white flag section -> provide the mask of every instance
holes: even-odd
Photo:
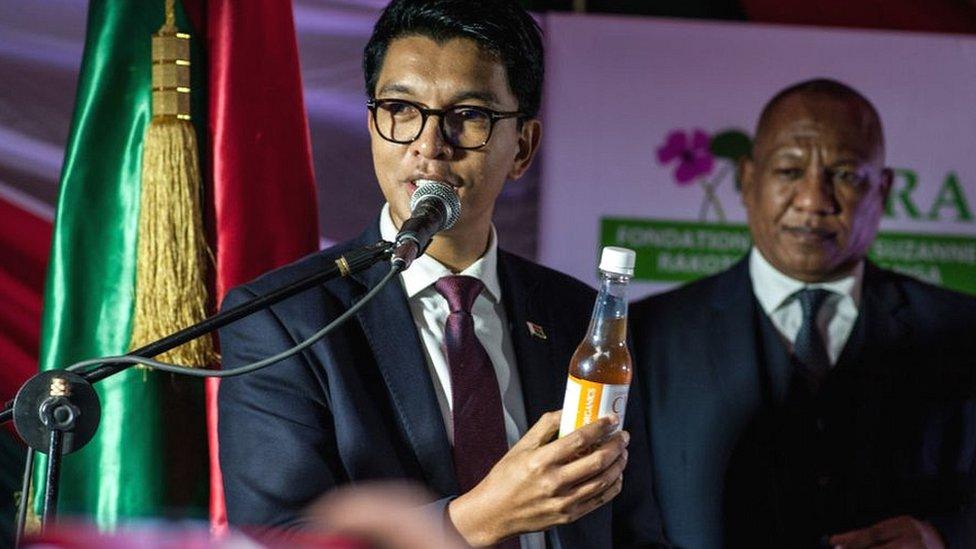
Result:
[[[547,59],[539,254],[539,261],[592,283],[601,245],[630,246],[638,251],[635,298],[721,270],[743,255],[749,246],[744,212],[736,186],[733,159],[748,148],[760,109],[773,94],[790,84],[817,77],[833,78],[849,84],[867,96],[880,111],[887,141],[887,164],[896,170],[895,185],[871,256],[876,262],[952,288],[976,294],[976,41],[973,37],[744,24],[702,23],[666,20],[550,14],[546,19]]]

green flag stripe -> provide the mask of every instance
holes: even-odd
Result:
[[[87,36],[78,87],[75,112],[65,156],[46,287],[42,330],[41,369],[61,368],[81,359],[126,353],[131,331],[143,133],[151,115],[151,36],[163,22],[163,0],[92,0],[89,7]],[[120,518],[158,514],[164,504],[161,418],[158,374],[131,369],[95,385],[102,404],[101,424],[95,438],[83,449],[64,458],[58,510],[63,514],[83,515],[102,528],[112,528]],[[34,484],[39,507],[47,459],[39,459]],[[178,13],[179,28],[188,28],[182,13]]]

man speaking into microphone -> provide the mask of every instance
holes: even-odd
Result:
[[[394,0],[383,12],[364,51],[367,121],[376,176],[386,201],[376,220],[357,238],[270,273],[227,294],[224,309],[327,266],[344,253],[381,240],[395,241],[401,228],[429,226],[430,202],[414,211],[410,202],[415,193],[449,194],[441,205],[459,214],[452,226],[436,234],[422,254],[345,325],[301,354],[255,374],[224,380],[219,399],[220,456],[229,521],[238,525],[300,526],[306,506],[336,486],[378,479],[406,479],[424,484],[437,498],[429,507],[471,545],[513,548],[650,546],[663,538],[646,467],[648,448],[640,413],[629,412],[627,429],[614,434],[611,419],[602,420],[555,440],[569,359],[585,331],[594,295],[586,284],[500,250],[491,220],[496,199],[506,181],[521,178],[534,159],[542,133],[538,114],[544,69],[540,29],[515,0]],[[332,281],[237,322],[220,332],[224,368],[234,368],[292,347],[340,315],[381,280],[390,266],[381,264],[349,278]]]

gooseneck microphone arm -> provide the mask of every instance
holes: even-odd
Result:
[[[75,363],[64,369],[47,370],[34,376],[22,385],[13,401],[7,402],[0,414],[0,424],[14,420],[17,431],[29,447],[24,475],[24,487],[30,486],[34,451],[49,454],[43,503],[42,526],[48,525],[55,518],[61,457],[80,449],[94,436],[100,419],[101,405],[92,384],[137,364],[145,365],[162,371],[196,377],[226,377],[240,375],[260,369],[298,353],[316,342],[353,315],[426,249],[435,234],[454,225],[460,215],[460,199],[449,186],[430,181],[421,181],[411,200],[411,218],[404,222],[394,244],[384,241],[347,253],[322,270],[197,323],[123,356],[96,358]],[[156,361],[152,357],[219,329],[237,320],[330,280],[362,271],[387,258],[391,258],[390,270],[383,279],[350,308],[326,326],[295,347],[257,362],[230,370],[195,369]],[[17,529],[18,546],[23,533],[28,498],[22,494]]]
[[[35,450],[49,455],[41,521],[42,526],[50,525],[56,514],[61,456],[79,450],[94,436],[100,418],[101,406],[92,384],[137,364],[142,364],[168,372],[198,377],[225,377],[242,374],[262,368],[297,353],[313,344],[353,315],[403,269],[402,265],[393,263],[385,277],[355,304],[325,327],[296,347],[253,364],[231,370],[214,370],[196,369],[159,362],[150,358],[214,331],[244,317],[330,280],[362,271],[391,257],[394,243],[380,241],[375,244],[347,253],[320,271],[211,317],[123,356],[92,359],[76,363],[65,369],[50,370],[39,373],[22,385],[13,401],[8,402],[0,414],[0,425],[13,419],[18,433],[29,446],[24,475],[24,485],[29,486]],[[23,535],[27,501],[26,494],[22,494],[18,515],[17,544]]]
[[[374,264],[389,257],[392,252],[392,243],[382,241],[344,255],[322,270],[261,296],[256,297],[232,309],[224,311],[129,353],[126,357],[152,357],[175,348],[201,336],[215,331],[235,321],[306,290],[338,277],[344,277],[368,268]],[[80,375],[87,381],[94,383],[128,368],[137,362],[122,364],[108,364],[94,368]],[[12,420],[14,416],[13,410],[16,399],[6,402],[0,414],[0,424]],[[179,367],[180,373],[199,374],[210,374],[203,377],[209,377],[218,372]],[[93,361],[86,361],[78,364],[87,364]]]

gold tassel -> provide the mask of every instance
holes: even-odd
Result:
[[[189,35],[176,31],[174,0],[166,0],[166,20],[159,32],[152,36],[152,100],[153,114],[144,141],[133,326],[130,348],[135,349],[206,318],[207,305],[206,269],[212,258],[206,242],[202,219],[200,174],[196,134],[190,119],[190,86]],[[196,367],[205,367],[215,363],[216,356],[211,337],[204,336],[161,355],[160,360]]]
[[[25,535],[32,535],[39,534],[41,530],[40,516],[35,511],[34,485],[32,482],[28,488],[26,517],[24,531]],[[20,491],[13,493],[15,509],[19,509],[21,503],[21,499],[25,495]]]

